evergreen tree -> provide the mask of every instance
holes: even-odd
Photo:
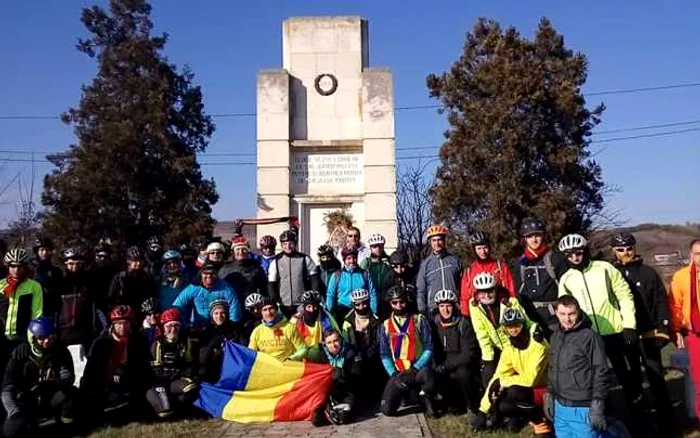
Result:
[[[57,167],[45,178],[42,202],[46,208],[43,220],[44,227],[59,242],[96,243],[106,232],[130,244],[142,244],[149,235],[164,235],[168,244],[177,244],[199,235],[211,233],[214,224],[210,208],[218,199],[213,180],[204,179],[195,154],[205,151],[215,126],[204,113],[201,89],[193,84],[193,74],[186,67],[181,72],[162,54],[168,35],[152,35],[151,7],[146,0],[109,0],[109,11],[97,6],[82,10],[81,20],[89,33],[89,38],[80,40],[76,49],[97,60],[98,72],[91,84],[83,87],[79,106],[62,115],[63,122],[73,125],[77,141],[68,151],[47,157]]]
[[[435,217],[445,222],[456,235],[460,252],[466,253],[465,237],[475,230],[490,232],[497,254],[512,254],[520,243],[519,228],[521,221],[528,216],[541,217],[546,221],[553,241],[568,232],[587,232],[604,206],[603,189],[600,166],[590,158],[589,146],[591,129],[599,123],[604,105],[588,110],[581,89],[587,77],[587,60],[583,54],[574,52],[565,46],[563,36],[556,32],[549,20],[543,17],[533,40],[524,39],[514,27],[502,30],[498,23],[481,18],[467,36],[462,55],[447,72],[426,78],[430,96],[440,99],[449,122],[431,195]]]

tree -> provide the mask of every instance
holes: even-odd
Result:
[[[562,34],[558,34],[548,19],[542,18],[533,40],[526,40],[512,27],[503,31],[498,23],[481,18],[467,36],[462,55],[446,73],[429,75],[427,80],[430,96],[440,100],[449,122],[431,195],[434,214],[448,225],[464,247],[466,234],[477,230],[489,232],[498,254],[513,254],[519,243],[519,225],[528,216],[542,217],[547,223],[550,236],[555,239],[568,232],[587,232],[596,216],[604,207],[603,185],[600,166],[589,156],[590,130],[599,123],[604,108],[602,104],[589,111],[581,91],[587,76],[587,57],[566,48]]]
[[[45,177],[42,201],[46,209],[43,219],[44,226],[59,243],[80,241],[92,245],[107,232],[129,244],[141,244],[150,235],[163,235],[171,246],[188,241],[194,236],[212,233],[214,222],[211,216],[211,207],[218,199],[213,181],[203,178],[195,153],[205,151],[214,128],[209,116],[204,115],[201,89],[193,84],[194,74],[186,67],[181,72],[162,54],[168,35],[152,36],[151,8],[146,0],[109,0],[109,11],[97,6],[83,10],[81,20],[90,34],[88,39],[80,39],[76,49],[97,60],[98,72],[90,85],[82,87],[80,106],[62,114],[63,122],[73,124],[77,142],[68,151],[47,157],[57,168]]]
[[[397,214],[399,246],[409,252],[413,260],[420,260],[426,246],[426,242],[424,238],[425,231],[431,223],[431,218],[429,190],[431,182],[425,176],[426,164],[416,166],[410,166],[403,169],[397,177]]]

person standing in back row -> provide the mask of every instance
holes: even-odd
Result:
[[[344,262],[341,251],[345,247],[352,247],[356,249],[358,253],[358,265],[362,264],[365,259],[369,258],[371,253],[370,248],[361,241],[361,235],[360,230],[356,227],[352,226],[347,229],[346,243],[339,248],[335,257],[342,263]]]
[[[514,261],[512,270],[518,298],[526,309],[536,308],[537,315],[530,315],[531,311],[527,312],[532,319],[538,316],[538,322],[543,330],[552,330],[558,326],[555,314],[554,305],[558,295],[558,280],[568,268],[566,261],[562,254],[552,251],[545,243],[545,224],[541,219],[533,218],[525,218],[521,225],[521,235],[523,239],[525,248],[522,255]]]
[[[290,229],[281,233],[280,240],[282,247],[282,252],[276,255],[274,259],[270,264],[268,271],[268,296],[280,304],[280,309],[287,319],[297,312],[297,307],[300,303],[299,301],[303,293],[308,290],[320,290],[317,266],[308,255],[297,251],[297,233]]]
[[[462,268],[459,258],[449,253],[446,248],[447,228],[440,225],[431,225],[427,231],[427,239],[431,247],[431,253],[421,263],[416,279],[418,311],[427,316],[430,321],[437,312],[437,306],[434,300],[435,294],[440,290],[451,290],[460,298],[460,279]]]

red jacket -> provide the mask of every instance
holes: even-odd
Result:
[[[469,302],[475,294],[475,288],[473,284],[473,280],[477,274],[484,272],[491,272],[496,278],[497,283],[507,291],[509,297],[516,297],[516,293],[514,281],[510,269],[504,261],[498,261],[490,259],[485,261],[477,260],[473,262],[463,273],[461,283],[461,290],[460,305],[463,316],[469,316]]]

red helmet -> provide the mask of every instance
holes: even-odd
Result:
[[[166,310],[161,314],[160,319],[160,324],[164,325],[170,322],[181,322],[181,315],[178,309],[174,308],[171,308]]]
[[[231,240],[231,249],[241,248],[245,248],[249,251],[250,250],[250,246],[247,239],[245,237],[239,236],[241,237],[236,237]]]
[[[121,320],[133,320],[135,316],[133,309],[129,306],[123,305],[119,305],[114,307],[110,313],[110,321],[115,322]]]

